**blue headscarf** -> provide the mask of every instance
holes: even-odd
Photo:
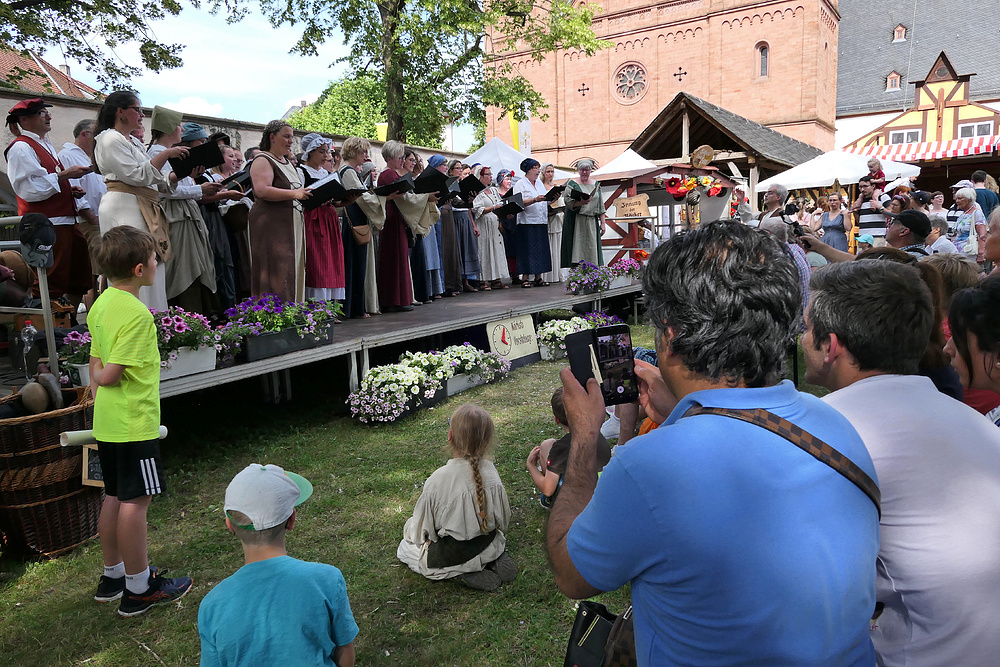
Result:
[[[529,157],[524,159],[520,164],[520,170],[525,174],[533,168],[540,165],[539,161]]]

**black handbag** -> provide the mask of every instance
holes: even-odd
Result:
[[[567,648],[564,667],[603,667],[608,639],[617,617],[602,604],[584,599],[579,604]]]

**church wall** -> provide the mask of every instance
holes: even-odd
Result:
[[[571,50],[548,54],[540,65],[515,55],[511,61],[548,101],[548,121],[531,120],[532,150],[536,156],[565,165],[585,155],[604,163],[621,153],[678,92],[684,91],[825,150],[834,148],[838,17],[835,4],[820,0],[796,0],[776,2],[748,2],[744,0],[686,0],[651,3],[647,0],[602,0],[603,11],[594,20],[594,31],[613,45],[589,58]],[[634,99],[621,99],[615,74],[632,63],[645,72],[646,89]],[[487,138],[495,136],[510,142],[509,124],[492,109],[488,111]],[[758,77],[756,47],[763,42],[770,48],[769,76]]]

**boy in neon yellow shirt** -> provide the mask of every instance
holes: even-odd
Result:
[[[154,605],[182,598],[192,587],[191,578],[165,578],[148,565],[146,515],[152,496],[164,491],[159,452],[159,393],[160,363],[155,326],[151,313],[138,298],[139,287],[152,285],[157,271],[156,242],[149,233],[127,226],[118,226],[104,234],[94,259],[112,284],[95,302],[86,318],[92,339],[90,366],[91,390],[95,398],[93,434],[98,443],[106,495],[98,525],[105,568],[94,599],[102,603],[121,599],[118,614],[128,617],[141,615]]]

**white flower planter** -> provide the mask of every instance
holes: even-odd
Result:
[[[477,376],[475,379],[471,376],[463,373],[464,374],[457,374],[447,379],[447,395],[449,397],[485,383]]]
[[[161,381],[180,377],[215,369],[217,352],[214,347],[204,346],[197,349],[185,348],[178,349],[178,358],[172,362],[170,368],[161,370]]]
[[[75,386],[86,387],[90,385],[89,368],[89,364],[68,364],[68,373],[71,381]]]
[[[632,283],[632,278],[629,276],[624,276],[622,277],[614,278],[609,285],[609,289],[613,289],[630,286]]]
[[[560,359],[566,357],[566,351],[560,349],[552,352],[548,346],[540,343],[539,348],[541,360],[546,361],[551,361]]]

